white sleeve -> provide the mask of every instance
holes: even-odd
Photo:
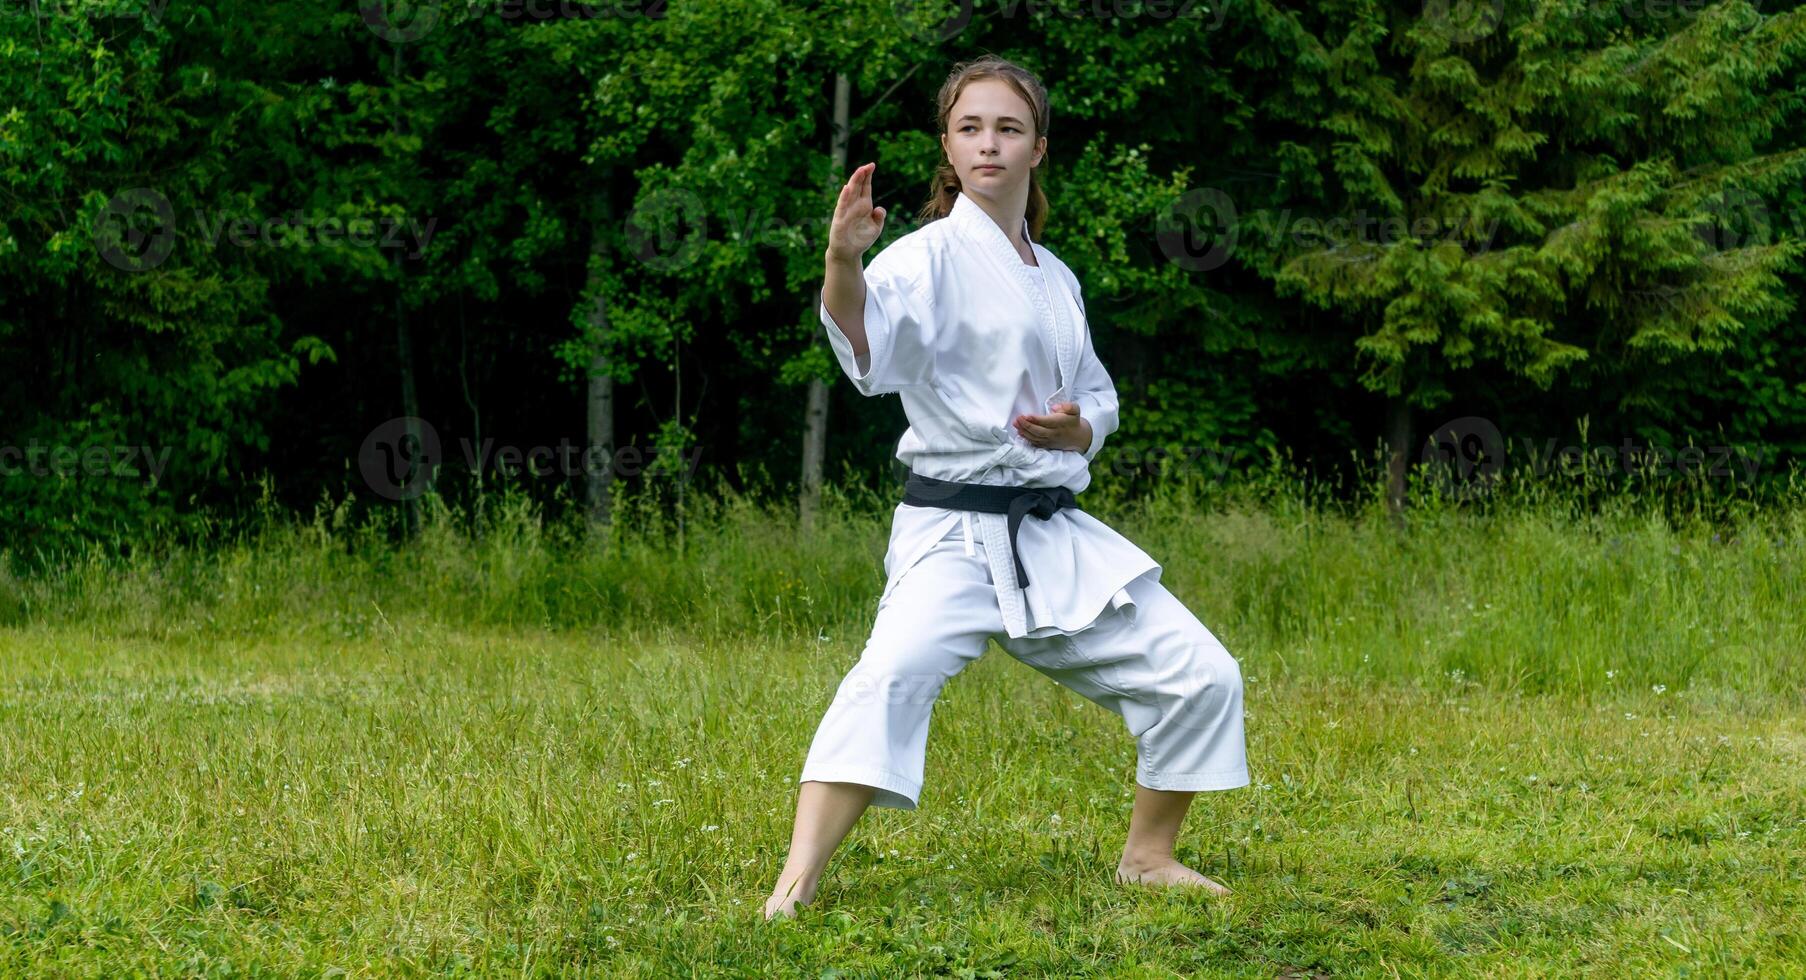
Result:
[[[1119,403],[1112,379],[1096,355],[1087,318],[1082,331],[1080,357],[1072,388],[1072,400],[1079,406],[1081,418],[1088,420],[1092,431],[1091,444],[1084,452],[1087,461],[1094,460],[1106,437],[1115,432],[1119,424]],[[1083,313],[1083,300],[1074,277],[1072,284],[1074,297]]]
[[[881,252],[863,271],[866,295],[862,318],[869,349],[865,355],[855,357],[851,342],[821,302],[819,313],[832,349],[842,369],[864,396],[895,392],[904,387],[928,384],[933,369],[933,344],[938,321],[926,269],[921,263],[899,257],[894,247]]]

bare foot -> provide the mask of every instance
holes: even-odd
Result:
[[[1216,895],[1232,894],[1230,889],[1171,858],[1153,862],[1132,862],[1125,860],[1119,863],[1117,878],[1118,883],[1168,886],[1201,887]]]
[[[803,888],[793,883],[789,884],[780,881],[773,893],[766,901],[764,908],[764,916],[767,921],[777,917],[793,918],[798,905],[807,904],[813,897],[814,889],[808,889],[806,893]]]

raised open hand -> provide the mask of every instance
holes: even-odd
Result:
[[[873,206],[871,175],[875,169],[875,163],[867,163],[857,168],[840,190],[829,232],[828,252],[832,257],[858,259],[880,236],[883,229],[886,212],[884,208]]]

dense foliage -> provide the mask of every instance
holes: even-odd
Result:
[[[1097,476],[1142,487],[1166,456],[1233,469],[1277,454],[1325,472],[1393,445],[1445,452],[1470,472],[1499,458],[1545,472],[1604,446],[1621,473],[1652,448],[1706,447],[1697,476],[1719,488],[1783,473],[1806,447],[1806,339],[1798,314],[1806,144],[1800,111],[1806,12],[1782,3],[1320,3],[1293,10],[1260,0],[1168,3],[620,1],[604,4],[3,0],[0,7],[0,544],[18,557],[88,541],[129,542],[205,533],[253,502],[267,477],[283,506],[304,512],[324,497],[394,505],[371,485],[367,439],[396,417],[418,414],[444,459],[434,490],[459,495],[502,478],[544,502],[580,499],[589,375],[612,376],[616,471],[630,483],[705,472],[745,490],[781,494],[798,481],[806,385],[829,383],[828,477],[882,475],[904,420],[895,399],[859,399],[828,357],[812,305],[833,191],[833,94],[837,73],[851,82],[850,164],[877,159],[888,238],[907,231],[937,157],[930,100],[952,62],[993,50],[1039,72],[1052,96],[1047,244],[1081,276],[1094,335],[1125,406]],[[539,446],[551,472],[506,474]]]

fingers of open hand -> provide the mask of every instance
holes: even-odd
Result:
[[[871,174],[876,164],[865,164],[855,170],[841,189],[836,206],[837,216],[844,216],[854,221],[881,220],[873,205]]]
[[[874,229],[882,227],[884,215],[873,208],[871,194],[871,174],[876,165],[869,163],[855,169],[839,190],[829,233],[832,247],[849,251],[861,244],[868,246],[875,236]]]
[[[1053,421],[1054,416],[1020,416],[1017,421],[1018,431],[1026,438],[1037,446],[1050,446],[1057,443],[1063,438],[1065,426]]]
[[[869,210],[871,206],[871,176],[876,164],[867,163],[861,166],[855,170],[850,183],[853,188],[855,201],[861,205],[865,210]]]
[[[1041,448],[1081,448],[1088,442],[1078,404],[1073,402],[1051,404],[1052,413],[1044,415],[1019,415],[1012,421],[1017,430],[1032,444]]]

